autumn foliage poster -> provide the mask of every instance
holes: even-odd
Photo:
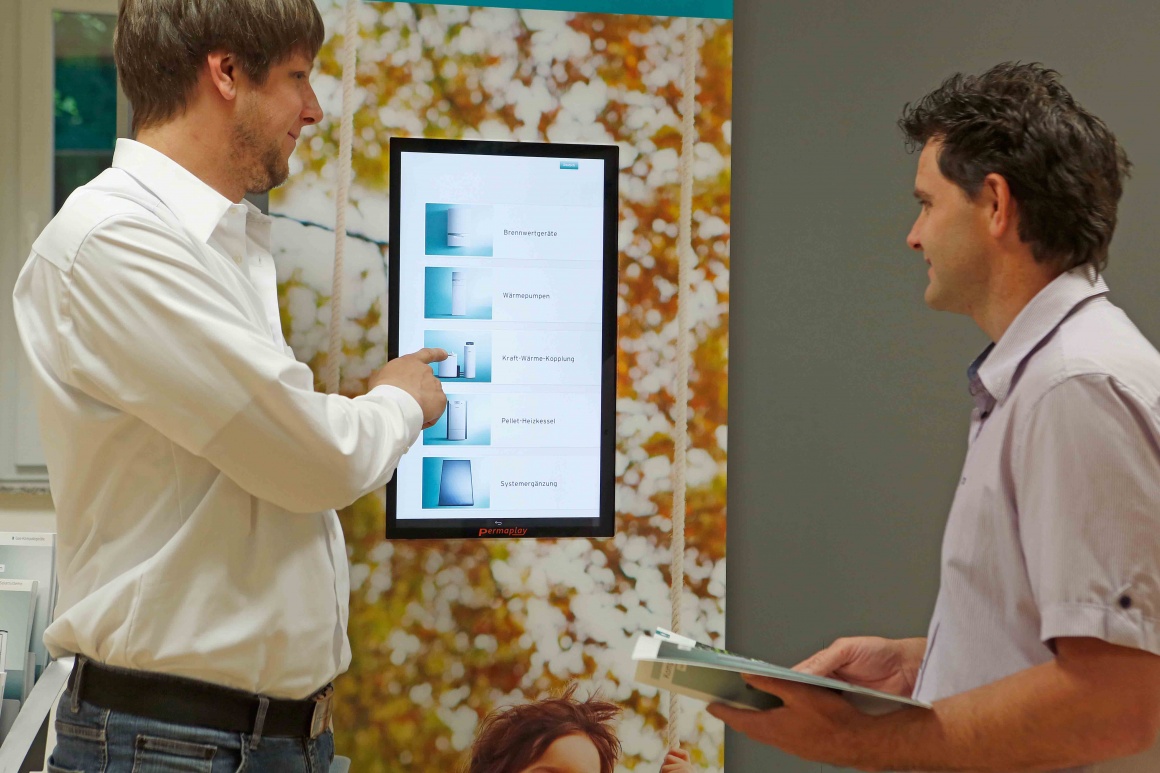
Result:
[[[610,539],[386,541],[383,493],[366,496],[341,513],[351,566],[351,669],[337,681],[336,746],[359,773],[459,770],[481,720],[498,708],[558,694],[575,682],[580,696],[597,692],[623,709],[616,728],[623,750],[617,770],[657,771],[663,757],[668,696],[633,683],[632,642],[640,632],[668,624],[676,336],[683,46],[686,24],[696,31],[695,145],[688,169],[693,184],[692,245],[696,262],[687,310],[693,332],[683,621],[685,634],[720,646],[724,636],[733,5],[727,0],[540,1],[531,8],[366,1],[359,6],[352,171],[346,231],[341,392],[355,396],[386,358],[389,137],[419,137],[618,144],[620,152],[618,347],[616,421],[616,536]],[[303,134],[286,184],[270,194],[283,326],[298,358],[312,366],[321,389],[327,350],[339,137],[345,1],[317,0],[328,30],[312,79],[326,118]],[[683,703],[680,735],[698,770],[724,770],[724,730],[700,703]]]

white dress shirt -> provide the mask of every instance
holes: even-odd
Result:
[[[45,640],[54,657],[76,652],[114,666],[186,676],[276,697],[304,698],[346,669],[351,657],[346,633],[349,588],[345,545],[335,510],[384,485],[422,428],[422,411],[404,391],[386,386],[354,399],[314,392],[311,369],[295,360],[281,336],[268,218],[247,203],[235,205],[166,156],[140,143],[119,140],[111,169],[75,192],[38,239],[13,291],[20,338],[33,366],[41,430],[58,522],[59,601]]]

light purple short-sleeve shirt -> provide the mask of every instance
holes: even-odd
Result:
[[[1091,637],[1160,654],[1160,355],[1123,313],[1107,299],[1107,285],[1087,270],[1077,269],[1057,277],[1024,308],[999,341],[983,353],[969,369],[969,389],[975,401],[966,460],[947,523],[942,550],[940,591],[929,629],[927,650],[913,696],[930,702],[964,692],[1053,659],[1050,641],[1057,637]],[[1147,753],[1119,761],[1069,770],[1090,773],[1160,772],[1160,746]]]

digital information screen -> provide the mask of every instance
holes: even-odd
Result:
[[[616,373],[618,148],[611,146],[392,138],[390,144],[390,303],[388,353],[390,358],[426,347],[445,348],[450,358],[432,366],[448,397],[447,410],[402,459],[387,489],[387,538],[489,538],[613,536],[615,520],[613,469]]]

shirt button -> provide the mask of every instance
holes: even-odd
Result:
[[[243,257],[241,256],[235,255],[233,259],[238,265],[241,265],[243,261]]]

